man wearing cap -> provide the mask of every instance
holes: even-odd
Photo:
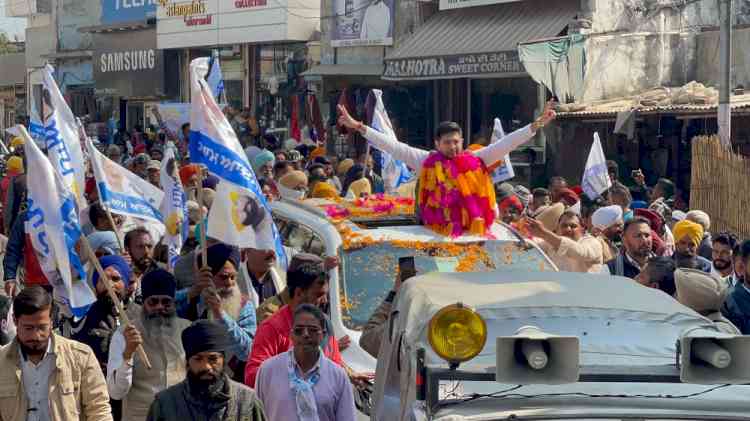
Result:
[[[146,153],[140,153],[134,157],[133,166],[132,172],[134,173],[144,180],[148,180],[148,170],[147,172],[148,165],[151,159]]]
[[[729,320],[721,314],[720,310],[725,297],[726,288],[721,280],[698,270],[693,269],[677,268],[674,273],[674,278],[676,290],[675,298],[682,304],[692,309],[712,321],[719,330],[725,333],[733,334],[737,335],[741,334],[739,329]]]
[[[108,293],[105,283],[101,281],[99,274],[96,270],[92,276],[91,280],[96,294],[97,300],[91,307],[84,318],[76,322],[71,321],[70,330],[70,338],[86,344],[90,346],[100,364],[103,373],[107,373],[107,363],[109,352],[111,335],[117,328],[117,311],[114,303]],[[100,257],[99,261],[105,273],[109,277],[116,294],[121,301],[124,297],[132,274],[129,265],[121,256],[115,255]]]
[[[697,255],[709,260],[712,259],[712,239],[710,231],[711,221],[709,216],[707,213],[700,210],[691,210],[686,215],[686,219],[692,222],[694,222],[702,226],[704,232],[703,237],[697,251]]]
[[[197,282],[183,294],[178,295],[178,314],[189,320],[207,319],[215,321],[227,330],[230,344],[227,350],[227,362],[233,373],[233,377],[242,378],[244,371],[244,365],[251,348],[256,331],[256,309],[249,297],[242,293],[237,282],[238,270],[240,266],[240,254],[238,249],[222,243],[217,243],[207,248],[208,267],[200,270]],[[199,255],[198,262],[202,261]]]
[[[534,219],[527,219],[529,230],[531,234],[539,239],[539,244],[561,271],[576,272],[601,273],[603,269],[603,258],[602,245],[595,237],[584,233],[581,217],[568,209],[559,218],[556,230],[552,231],[546,228],[542,222]]]
[[[615,258],[619,252],[618,244],[622,242],[622,235],[624,226],[623,217],[623,211],[620,205],[612,205],[595,210],[591,217],[592,234],[601,242],[603,251],[604,262],[607,262]]]
[[[119,328],[112,337],[107,366],[107,385],[111,398],[123,401],[123,421],[138,420],[144,419],[155,394],[182,381],[186,373],[181,335],[183,330],[189,326],[191,322],[177,317],[174,302],[176,287],[175,278],[169,273],[159,268],[148,273],[143,277],[141,289],[144,299],[142,308],[132,318],[132,325]],[[143,347],[153,368],[147,369],[139,357],[134,357],[139,345]]]
[[[154,186],[161,189],[160,176],[161,162],[157,160],[150,160],[147,166],[147,180]]]
[[[186,361],[187,375],[185,380],[162,391],[157,394],[148,412],[147,421],[211,421],[226,420],[249,421],[262,421],[266,419],[262,404],[253,390],[240,383],[231,380],[226,373],[227,350],[231,345],[224,327],[208,320],[201,320],[194,323],[182,332],[182,341]]]
[[[711,273],[711,262],[703,257],[697,255],[698,248],[703,238],[704,231],[701,225],[688,220],[684,220],[674,225],[673,231],[676,243],[674,256],[675,262],[678,267],[697,269],[701,270],[707,273]]]

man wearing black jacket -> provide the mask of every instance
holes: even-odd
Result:
[[[652,255],[651,249],[652,245],[651,229],[648,220],[640,217],[637,217],[625,223],[623,234],[623,246],[619,255],[607,263],[611,274],[635,279],[641,272]]]

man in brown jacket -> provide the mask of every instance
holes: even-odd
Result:
[[[17,336],[11,343],[0,350],[0,421],[50,420],[55,421],[84,420],[89,421],[112,421],[106,383],[97,359],[89,346],[65,338],[52,333],[52,298],[42,287],[34,286],[23,289],[14,300],[14,320],[17,327]]]

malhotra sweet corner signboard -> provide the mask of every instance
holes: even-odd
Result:
[[[447,10],[463,8],[481,6],[491,5],[496,4],[517,2],[523,0],[439,0],[439,10]]]
[[[155,0],[157,4],[157,44],[159,49],[182,48],[236,44],[250,42],[307,41],[316,28],[316,18],[320,13],[320,0]]]

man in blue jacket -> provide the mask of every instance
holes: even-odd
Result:
[[[742,281],[735,284],[730,291],[722,307],[722,314],[726,317],[746,335],[750,334],[750,285],[747,270],[748,259],[750,259],[750,239],[742,243],[740,250],[741,258],[745,263],[745,273]]]

